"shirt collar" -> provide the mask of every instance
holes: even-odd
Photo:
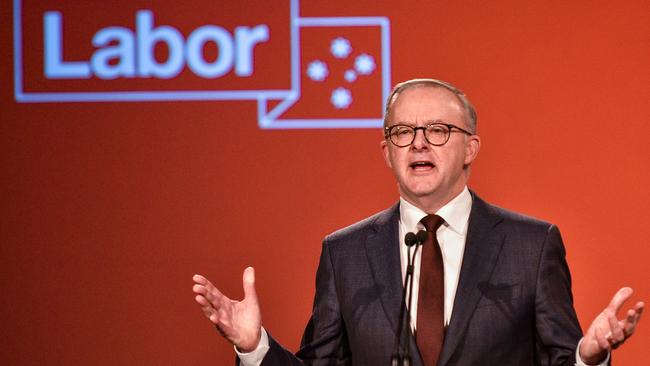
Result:
[[[455,232],[461,235],[465,235],[467,231],[467,226],[472,204],[472,197],[466,185],[462,192],[445,205],[438,210],[436,214],[445,220],[445,225]],[[427,213],[418,208],[400,196],[400,219],[405,228],[409,231],[415,231],[423,228],[420,220],[425,217]]]

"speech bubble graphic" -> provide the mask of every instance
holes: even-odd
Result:
[[[261,19],[244,19],[250,24],[225,26],[206,24],[198,26],[170,25],[167,19],[159,20],[159,13],[144,8],[136,11],[130,27],[125,24],[108,26],[97,30],[87,42],[85,53],[69,45],[66,12],[40,8],[33,12],[34,3],[26,11],[23,7],[28,0],[14,0],[14,89],[16,102],[25,103],[80,102],[223,101],[253,100],[257,102],[258,126],[264,129],[357,128],[381,128],[384,105],[390,89],[390,23],[387,17],[300,17],[299,0],[289,0],[288,25]],[[287,71],[255,69],[257,60],[270,54],[287,59]],[[36,15],[44,27],[40,33],[22,28],[26,16],[33,23]],[[195,89],[196,80],[209,80],[215,88]],[[207,57],[205,49],[211,45],[219,51]],[[160,56],[159,44],[164,44],[167,53]],[[33,44],[43,46],[41,53],[33,50]]]

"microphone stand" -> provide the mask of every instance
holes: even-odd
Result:
[[[407,265],[405,277],[405,283],[403,289],[400,311],[394,349],[391,359],[391,366],[408,366],[412,365],[410,352],[411,340],[410,336],[407,341],[406,349],[403,353],[402,340],[402,331],[407,333],[410,326],[410,312],[412,300],[413,278],[414,261],[420,245],[423,242],[421,234],[417,236],[410,232],[405,235],[405,242],[407,246]],[[409,289],[408,298],[408,309],[406,305],[407,301],[406,296],[407,287]],[[415,244],[415,250],[411,258],[411,247]],[[404,324],[404,319],[406,313],[406,324]]]

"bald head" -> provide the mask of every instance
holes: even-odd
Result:
[[[476,133],[477,125],[477,114],[472,104],[463,92],[451,84],[446,82],[434,79],[413,79],[397,84],[391,92],[387,100],[385,113],[384,116],[384,127],[388,126],[392,107],[395,101],[399,98],[400,94],[409,89],[426,87],[435,88],[440,88],[445,89],[454,94],[458,100],[464,111],[466,122],[472,133]]]

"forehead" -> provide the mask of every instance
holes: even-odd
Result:
[[[452,92],[444,88],[428,86],[415,86],[400,93],[393,102],[390,113],[389,118],[394,123],[401,122],[416,123],[437,120],[441,120],[448,123],[461,124],[464,120],[464,110],[462,104]]]

